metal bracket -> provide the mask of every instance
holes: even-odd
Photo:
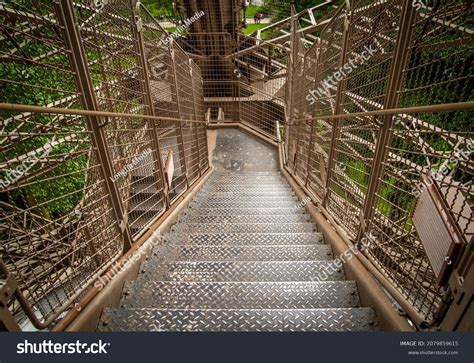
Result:
[[[140,32],[142,31],[143,27],[142,19],[140,18],[139,18],[136,23],[137,31]]]
[[[6,306],[8,302],[14,294],[15,291],[17,287],[18,286],[16,281],[12,275],[10,275],[5,279],[1,279],[0,282],[0,307]]]
[[[122,215],[122,220],[120,224],[120,229],[122,233],[124,233],[128,225],[128,213],[124,213],[123,217]]]
[[[21,330],[16,321],[14,317],[8,307],[8,303],[12,298],[18,286],[16,279],[10,274],[6,279],[0,279],[0,327],[3,326],[8,331],[19,331]]]

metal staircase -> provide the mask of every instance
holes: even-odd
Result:
[[[104,310],[98,329],[102,331],[361,331],[376,329],[376,318],[373,309],[361,307],[355,282],[345,280],[342,268],[323,281],[317,278],[332,264],[333,255],[331,250],[282,175],[276,170],[276,150],[236,130],[219,130],[214,157],[215,172],[208,180],[177,224],[173,226],[163,245],[158,247],[143,266],[137,279],[125,288],[120,308]]]

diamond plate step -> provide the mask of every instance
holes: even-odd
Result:
[[[234,245],[198,246],[193,245],[175,246],[161,246],[156,249],[155,254],[160,257],[162,252],[169,255],[169,260],[193,261],[297,261],[320,260],[327,260],[332,258],[332,252],[330,247],[326,245],[320,244],[318,245],[282,245],[260,246],[244,245],[238,246]],[[153,264],[155,259],[153,258],[148,262]]]
[[[250,181],[258,180],[272,180],[283,181],[285,180],[282,174],[278,173],[252,173],[248,172],[242,173],[224,173],[214,172],[210,180],[213,181],[232,180],[245,182],[244,181],[252,180]]]
[[[324,243],[323,236],[321,233],[302,233],[294,234],[284,233],[274,234],[251,233],[229,234],[217,233],[195,234],[174,234],[166,236],[166,240],[171,243],[180,244],[212,246],[219,245],[250,245],[270,246],[277,245],[295,245],[318,244]]]
[[[171,232],[204,233],[296,233],[315,232],[316,228],[314,224],[309,222],[301,222],[299,223],[290,223],[275,225],[276,224],[254,223],[220,223],[214,224],[210,223],[204,224],[194,223],[176,224],[171,228]]]
[[[143,284],[133,282],[125,289],[129,292],[122,301],[122,306],[128,308],[147,308],[198,309],[298,309],[337,308],[359,307],[359,299],[355,282],[349,281],[303,282],[184,282],[148,281]]]
[[[291,190],[289,187],[288,181],[284,178],[280,177],[276,178],[256,179],[251,177],[237,179],[233,178],[224,178],[212,179],[212,176],[208,181],[202,188],[208,188],[220,186],[235,187],[237,186],[242,187],[245,189],[252,188],[261,188],[261,185],[274,185],[280,187],[285,187]]]
[[[344,274],[341,268],[337,269],[332,260],[324,260],[322,261],[298,261],[268,262],[264,261],[252,262],[244,262],[240,261],[232,262],[184,262],[180,261],[163,263],[158,269],[148,266],[145,267],[145,276],[140,276],[141,280],[180,281],[211,282],[290,282],[313,281],[327,277],[324,281],[333,281],[344,280]]]
[[[131,193],[134,194],[154,195],[158,193],[159,193],[159,189],[158,189],[156,184],[154,183],[141,182],[137,182],[132,185]]]
[[[375,312],[369,308],[346,308],[342,309],[302,309],[266,310],[256,309],[196,310],[141,309],[106,309],[102,315],[99,330],[103,332],[125,332],[129,331],[138,332],[166,331],[175,332],[210,332],[214,331],[229,332],[316,332],[345,331],[373,331],[377,329]]]
[[[212,216],[216,215],[221,216],[248,215],[281,215],[300,214],[304,214],[305,212],[304,208],[291,207],[293,208],[204,208],[197,210],[186,210],[182,215],[198,215],[205,216],[209,215]]]
[[[373,309],[359,308],[360,302],[355,281],[345,281],[342,268],[337,269],[330,246],[324,244],[323,235],[316,232],[316,227],[287,181],[277,168],[275,151],[262,144],[253,145],[248,137],[233,130],[225,130],[217,142],[214,158],[216,169],[179,220],[166,237],[166,242],[155,248],[148,261],[142,264],[141,271],[136,280],[126,286],[121,309],[105,311],[99,330],[107,331],[360,331],[376,329],[376,319]],[[132,189],[132,206],[137,212],[131,214],[131,221],[143,223],[147,214],[157,211],[151,204],[136,205],[150,196],[154,202],[159,195],[148,170],[134,177],[135,184]],[[253,148],[245,147],[246,142],[251,144]]]
[[[216,188],[214,189],[201,189],[198,195],[212,194],[210,195],[218,196],[221,198],[226,198],[230,197],[231,198],[237,196],[246,197],[264,197],[262,196],[274,198],[278,196],[290,197],[294,197],[297,195],[292,191],[285,189],[278,190],[276,189],[270,189],[266,190],[264,189],[256,191],[250,191],[242,190],[244,191],[234,190],[227,190],[223,191]]]
[[[243,199],[235,201],[222,200],[216,201],[206,201],[202,200],[198,201],[193,201],[189,206],[190,209],[215,208],[223,209],[228,208],[289,208],[294,208],[300,202],[296,201],[286,201],[270,200],[262,201],[248,200]]]
[[[234,186],[226,184],[214,184],[212,185],[207,185],[200,190],[203,192],[220,192],[224,193],[235,192],[246,192],[251,193],[268,192],[272,192],[276,193],[281,192],[292,192],[288,185],[262,185],[260,184],[256,185],[238,186]]]
[[[264,224],[274,224],[297,223],[310,222],[310,216],[305,214],[277,215],[215,215],[211,216],[201,215],[198,213],[193,214],[189,214],[183,217],[180,222],[187,223],[215,224],[222,223],[236,223],[240,224],[244,223],[247,224],[251,223]]]
[[[144,213],[151,211],[161,211],[164,207],[164,199],[157,195],[152,198],[146,197],[138,198],[138,196],[135,197],[130,204],[129,211],[132,211]]]
[[[210,179],[206,186],[224,185],[245,187],[267,185],[284,186],[289,187],[288,183],[285,178],[279,177],[269,177],[263,178],[247,177],[243,176],[238,178],[229,177],[225,177]]]
[[[252,171],[252,170],[237,172],[239,171],[232,171],[231,174],[228,170],[224,171],[217,170],[212,174],[216,176],[223,175],[228,175],[230,174],[238,176],[241,175],[255,175],[259,176],[270,175],[282,175],[280,171],[276,170],[270,171]]]
[[[290,196],[274,195],[268,196],[262,195],[251,197],[246,198],[238,194],[236,194],[229,196],[224,199],[218,195],[210,194],[200,194],[194,198],[194,201],[198,203],[202,201],[207,203],[218,202],[224,200],[229,203],[233,203],[241,201],[246,200],[257,203],[266,202],[270,202],[274,201],[279,203],[280,202],[285,202],[292,203],[296,205],[300,202],[296,196]]]

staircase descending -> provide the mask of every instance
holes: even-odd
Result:
[[[152,257],[143,265],[140,276],[125,288],[120,308],[104,310],[98,329],[102,331],[364,331],[376,329],[376,318],[373,309],[361,307],[355,282],[345,280],[342,268],[323,281],[318,281],[333,260],[332,252],[284,178],[277,170],[276,153],[272,148],[236,130],[219,130],[213,163],[216,170],[166,238],[166,243],[155,250]]]

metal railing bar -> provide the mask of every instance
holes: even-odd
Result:
[[[11,112],[24,112],[39,113],[54,114],[73,115],[88,116],[111,117],[123,118],[144,119],[162,121],[169,121],[173,122],[186,123],[207,124],[207,121],[203,120],[197,120],[173,118],[169,117],[153,116],[141,114],[134,114],[100,111],[95,111],[75,109],[66,109],[51,107],[4,103],[0,103],[0,110]]]
[[[404,108],[400,108],[380,110],[365,112],[360,112],[336,115],[317,116],[293,120],[296,122],[312,121],[327,120],[342,119],[346,118],[363,117],[386,115],[398,115],[403,116],[404,114],[450,112],[461,111],[465,111],[474,109],[474,101],[467,101],[469,102],[452,103],[435,105],[419,106]]]

